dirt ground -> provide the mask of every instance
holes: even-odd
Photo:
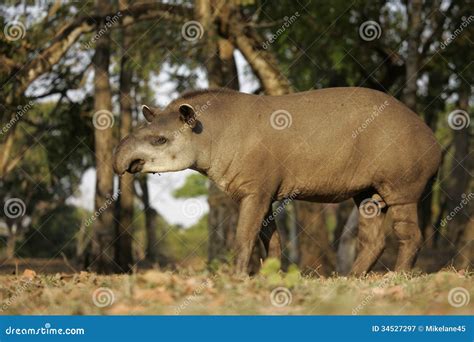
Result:
[[[38,260],[23,260],[18,264],[4,265],[0,271],[11,275],[0,275],[0,313],[5,314],[93,314],[114,315],[118,314],[149,315],[271,314],[296,314],[309,315],[330,314],[354,315],[370,314],[409,315],[416,314],[451,315],[472,314],[474,307],[472,297],[474,293],[474,282],[473,273],[449,269],[429,274],[417,273],[403,274],[391,273],[381,274],[375,273],[363,278],[343,277],[301,277],[297,269],[290,269],[288,273],[280,273],[277,262],[270,261],[264,265],[260,275],[245,279],[234,277],[225,266],[214,273],[184,269],[173,271],[148,270],[129,275],[102,276],[85,272],[73,272],[73,266],[60,260],[52,260],[46,264]]]

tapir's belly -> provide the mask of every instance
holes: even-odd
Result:
[[[345,168],[339,168],[332,171],[325,168],[320,165],[315,165],[313,169],[309,166],[305,169],[294,170],[293,174],[289,169],[286,173],[282,180],[278,197],[284,198],[291,197],[294,199],[306,200],[318,202],[333,203],[343,201],[350,198],[364,190],[374,186],[374,180],[368,175],[361,174],[357,172],[356,166]]]
[[[311,141],[289,150],[284,161],[277,166],[282,174],[281,191],[283,197],[293,196],[297,199],[301,199],[326,203],[343,201],[368,188],[373,187],[375,182],[374,175],[376,168],[370,168],[371,155],[366,155],[353,146],[353,142],[348,139],[338,139],[325,137],[324,144]]]

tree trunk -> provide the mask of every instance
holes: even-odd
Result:
[[[152,263],[158,262],[159,266],[164,266],[169,262],[165,256],[161,251],[162,247],[161,241],[157,237],[157,231],[160,227],[158,221],[158,214],[155,209],[151,207],[150,203],[148,186],[147,181],[147,175],[141,175],[138,177],[138,181],[141,191],[141,200],[144,207],[146,236],[145,259]]]
[[[91,240],[88,228],[83,222],[78,231],[76,239],[76,246],[75,263],[78,265],[90,265]]]
[[[407,8],[408,22],[408,46],[407,57],[405,62],[406,68],[406,77],[404,93],[404,102],[409,108],[416,112],[417,94],[417,84],[419,64],[419,51],[418,53],[420,35],[423,25],[421,18],[423,0],[413,0],[408,2]]]
[[[419,49],[420,47],[420,37],[424,26],[422,20],[423,0],[414,0],[408,1],[406,6],[408,21],[407,57],[405,61],[405,87],[403,95],[403,100],[406,105],[416,113],[417,111],[417,92],[418,88],[417,83],[421,57]],[[418,213],[419,219],[419,225],[422,231],[426,245],[431,246],[433,245],[434,230],[432,224],[432,184],[429,184],[420,201]],[[426,120],[429,125],[428,120]]]
[[[6,134],[7,134],[7,136],[3,143],[0,144],[1,148],[0,149],[0,179],[4,179],[8,173],[7,171],[10,157],[14,141],[15,131],[15,130],[17,126],[16,124],[10,128]]]
[[[334,250],[338,250],[338,247],[341,241],[340,241],[345,227],[350,216],[355,206],[355,205],[352,199],[339,203],[339,204],[336,210],[336,226],[334,232],[334,238],[332,242],[332,246]],[[358,214],[356,214],[356,223],[358,219]]]
[[[464,206],[462,212],[458,213],[451,222],[454,226],[451,233],[450,240],[455,242],[458,255],[455,257],[454,264],[457,268],[472,269],[474,258],[474,206],[470,203],[470,207]],[[469,137],[469,127],[454,132],[454,157],[457,162],[452,174],[455,182],[453,192],[452,197],[454,201],[464,194],[468,196],[471,192],[472,187],[468,186],[471,179],[469,172],[466,170],[472,170],[474,162],[472,156],[468,152],[471,151]],[[469,113],[469,101],[470,87],[467,85],[459,95],[459,108]]]
[[[299,249],[299,267],[305,273],[309,274],[328,275],[334,270],[336,262],[335,254],[329,242],[328,232],[326,228],[324,213],[324,207],[320,204],[316,205],[312,203],[300,201],[296,208]]]
[[[236,66],[233,54],[234,50],[233,46],[229,41],[218,34],[219,29],[226,30],[228,15],[231,10],[230,5],[221,3],[219,9],[219,19],[215,14],[216,9],[214,6],[215,2],[208,0],[200,0],[196,2],[196,17],[203,26],[206,36],[207,44],[205,48],[207,59],[206,67],[208,76],[209,88],[225,87],[239,91],[239,85]],[[232,250],[235,233],[238,217],[238,204],[228,196],[218,189],[216,185],[211,182],[209,192],[208,200],[210,208],[208,217],[209,243],[208,257],[210,263],[214,260],[225,261],[228,257]]]
[[[210,263],[215,260],[223,262],[228,261],[229,256],[233,252],[236,229],[238,221],[238,212],[239,208],[238,204],[217,188],[215,184],[211,183],[209,190],[208,201],[210,209],[208,216],[209,243],[208,248],[208,260]]]
[[[105,32],[96,42],[96,51],[93,59],[93,63],[95,67],[95,77],[94,81],[95,91],[94,104],[95,128],[94,132],[95,142],[96,170],[96,182],[95,209],[98,216],[94,226],[94,234],[92,242],[92,264],[89,266],[94,270],[100,273],[111,273],[119,270],[114,261],[114,246],[115,234],[113,184],[112,156],[113,130],[110,124],[112,119],[111,91],[109,81],[110,37],[109,32]],[[98,13],[108,13],[110,9],[107,2],[97,0],[96,5]],[[105,27],[102,22],[101,28],[105,30]],[[104,126],[102,120],[108,121]]]
[[[235,45],[242,53],[250,65],[265,91],[269,95],[280,95],[292,92],[291,87],[287,79],[278,68],[278,64],[275,57],[270,51],[263,49],[263,41],[256,31],[245,25],[244,19],[235,14],[230,22],[230,32],[232,36],[232,40]]]
[[[133,263],[132,246],[133,219],[134,203],[134,175],[126,173],[120,177],[120,182],[119,186],[120,190],[119,208],[117,224],[117,229],[118,239],[116,244],[115,259],[122,272],[129,272]],[[130,133],[132,126],[132,99],[131,95],[132,79],[133,73],[127,53],[132,41],[131,31],[131,27],[124,25],[122,28],[122,35],[121,48],[122,52],[121,61],[120,86],[120,107],[121,111],[120,134],[120,138],[123,138]],[[128,0],[119,0],[119,8],[122,12],[129,6]]]
[[[359,214],[357,206],[353,205],[350,213],[343,227],[342,231],[337,248],[337,265],[336,269],[338,273],[342,275],[346,275],[350,272],[351,268],[356,256],[357,248],[357,244],[358,222]]]
[[[448,214],[452,213],[456,213],[448,223],[447,238],[454,244],[459,247],[461,242],[464,231],[467,227],[470,217],[467,204],[462,203],[469,194],[469,184],[471,177],[468,170],[470,170],[470,156],[469,127],[458,130],[453,130],[454,161],[452,161],[451,178],[452,182],[450,187],[447,192],[449,195],[447,209]],[[470,86],[466,85],[459,93],[459,109],[469,113],[469,104]]]
[[[6,255],[7,259],[11,259],[15,257],[15,253],[17,238],[17,234],[12,232],[11,231],[7,237],[6,250]]]
[[[466,224],[461,236],[457,245],[458,254],[455,258],[454,266],[458,269],[467,269],[471,270],[473,266],[474,260],[474,220],[472,215],[468,218],[468,223]]]
[[[298,234],[299,230],[297,229],[298,225],[295,209],[296,208],[294,200],[285,205],[285,201],[279,201],[274,203],[273,207],[274,209],[284,205],[283,210],[274,210],[274,213],[277,213],[275,220],[280,238],[282,251],[281,252],[281,264],[283,270],[287,270],[291,264],[297,264],[298,262],[300,252],[298,243],[299,239]]]

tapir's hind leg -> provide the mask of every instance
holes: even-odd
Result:
[[[383,251],[385,246],[385,236],[383,227],[383,223],[386,215],[377,201],[372,201],[370,195],[364,198],[366,196],[358,196],[354,198],[356,204],[359,209],[359,220],[358,243],[358,254],[350,272],[354,275],[360,275],[368,272],[377,260]]]
[[[389,213],[393,219],[394,225],[394,231],[399,241],[399,248],[395,270],[396,271],[407,271],[412,268],[416,258],[417,253],[420,247],[422,240],[421,232],[418,226],[417,203],[410,203],[412,204],[395,205],[389,206]]]

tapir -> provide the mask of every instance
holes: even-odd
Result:
[[[162,109],[143,106],[142,111],[147,121],[120,142],[114,153],[114,169],[117,174],[142,172],[159,173],[193,169],[207,176],[240,205],[235,244],[236,252],[236,272],[247,274],[252,251],[259,239],[268,253],[279,248],[279,238],[272,218],[272,202],[286,198],[327,203],[336,203],[352,198],[359,209],[358,254],[351,271],[355,276],[368,272],[381,254],[385,245],[383,222],[386,215],[390,216],[399,245],[395,271],[411,270],[422,240],[417,215],[417,204],[429,181],[435,177],[440,163],[441,151],[433,133],[420,117],[395,98],[379,91],[357,87],[342,87],[316,90],[277,96],[254,95],[223,89],[204,90],[186,93]]]

